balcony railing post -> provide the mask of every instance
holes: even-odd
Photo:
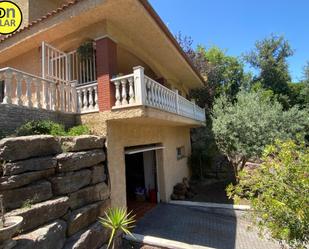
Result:
[[[134,79],[135,97],[135,101],[137,104],[144,105],[146,102],[146,90],[145,81],[144,68],[140,66],[138,66],[133,68],[134,72]]]
[[[31,108],[33,107],[32,98],[32,79],[30,77],[26,76],[25,75],[26,89],[26,99],[27,97],[26,103],[27,107]]]
[[[8,69],[4,74],[4,96],[3,103],[6,104],[12,104],[12,87],[13,75],[12,71]]]
[[[179,111],[179,93],[177,89],[175,90],[176,96],[176,108],[177,114],[181,113]]]
[[[191,101],[193,104],[193,113],[195,120],[197,116],[196,113],[196,103],[194,99],[191,99]]]
[[[46,77],[45,73],[46,57],[46,48],[44,40],[42,43],[41,49],[42,49],[41,53],[42,51],[42,78],[45,79]]]
[[[71,98],[72,104],[72,112],[77,113],[78,111],[77,101],[78,101],[76,86],[77,86],[77,81],[73,81],[70,83],[71,87],[71,96],[72,100]]]

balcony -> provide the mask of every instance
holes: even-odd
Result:
[[[99,112],[98,101],[98,86],[96,73],[95,56],[85,59],[80,59],[76,51],[68,53],[63,52],[43,42],[42,45],[42,77],[37,76],[9,67],[0,69],[0,103],[27,107],[67,113],[73,113],[82,114]],[[139,66],[134,68],[132,74],[114,78],[109,83],[113,85],[115,92],[115,102],[111,110],[119,111],[138,106],[149,107],[165,112],[188,118],[195,121],[201,122],[205,122],[205,110],[196,105],[193,101],[189,101],[180,95],[177,90],[172,90],[157,82],[144,74],[144,68]]]
[[[98,87],[96,82],[77,84],[77,81],[58,81],[46,79],[12,68],[4,68],[0,70],[0,85],[1,89],[0,94],[0,103],[42,109],[50,111],[58,111],[68,113],[85,113],[98,112]],[[177,90],[174,91],[167,88],[149,77],[144,75],[144,71],[142,67],[137,67],[132,74],[127,75],[115,78],[110,81],[115,87],[115,103],[112,109],[117,110],[139,106],[146,106],[192,119],[201,122],[205,122],[205,110],[196,105],[193,101],[190,101],[179,95]]]
[[[111,80],[115,87],[115,104],[113,107],[114,110],[137,106],[147,106],[182,116],[202,122],[206,121],[205,110],[196,105],[193,101],[190,101],[178,94],[177,90],[173,91],[162,85],[144,74],[144,69],[141,67],[135,67],[133,73],[131,74],[115,78]]]
[[[59,111],[69,113],[77,113],[76,82],[63,82],[61,83],[46,79],[12,68],[7,67],[0,69],[0,80],[1,84],[0,99],[0,103],[5,104],[9,104],[31,108],[43,109],[50,111]]]

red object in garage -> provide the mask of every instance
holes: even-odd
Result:
[[[151,189],[150,191],[149,189],[149,198],[151,203],[157,203],[157,194],[155,189]]]

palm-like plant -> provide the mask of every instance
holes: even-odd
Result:
[[[128,231],[134,227],[133,223],[135,222],[135,215],[130,215],[133,213],[131,212],[127,213],[127,209],[123,208],[109,208],[106,213],[105,211],[105,216],[104,218],[100,217],[99,218],[100,223],[106,228],[110,229],[111,231],[110,239],[109,240],[108,247],[109,249],[113,242],[114,245],[114,238],[118,231],[121,231],[128,235],[129,235],[133,237],[132,232]]]

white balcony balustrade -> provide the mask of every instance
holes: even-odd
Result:
[[[194,102],[190,101],[179,95],[177,90],[173,91],[162,85],[149,77],[144,75],[144,68],[140,67],[136,67],[133,74],[131,74],[115,78],[111,80],[115,87],[115,100],[116,98],[114,109],[140,105],[148,106],[183,116],[203,122],[206,120],[205,114],[205,110],[196,105]]]
[[[0,69],[0,86],[2,86],[0,97],[0,103],[5,104],[10,104],[32,108],[44,109],[46,110],[68,112],[76,112],[77,105],[76,100],[75,82],[67,83],[59,83],[45,79],[11,68]]]
[[[92,83],[94,84],[90,84],[79,86],[76,89],[77,94],[78,110],[79,113],[86,113],[97,112],[99,111],[98,104],[98,87],[97,83]]]
[[[57,111],[69,113],[90,113],[99,111],[98,102],[98,85],[96,81],[93,83],[77,84],[78,80],[72,81],[46,79],[11,68],[0,69],[0,103],[5,104],[9,104],[53,111]],[[144,69],[141,67],[135,67],[133,74],[118,77],[111,80],[115,87],[115,104],[113,109],[144,105],[162,110],[200,121],[205,121],[205,110],[199,107],[193,102],[186,99],[178,94],[177,90],[173,91],[162,85],[149,77],[144,75]]]

